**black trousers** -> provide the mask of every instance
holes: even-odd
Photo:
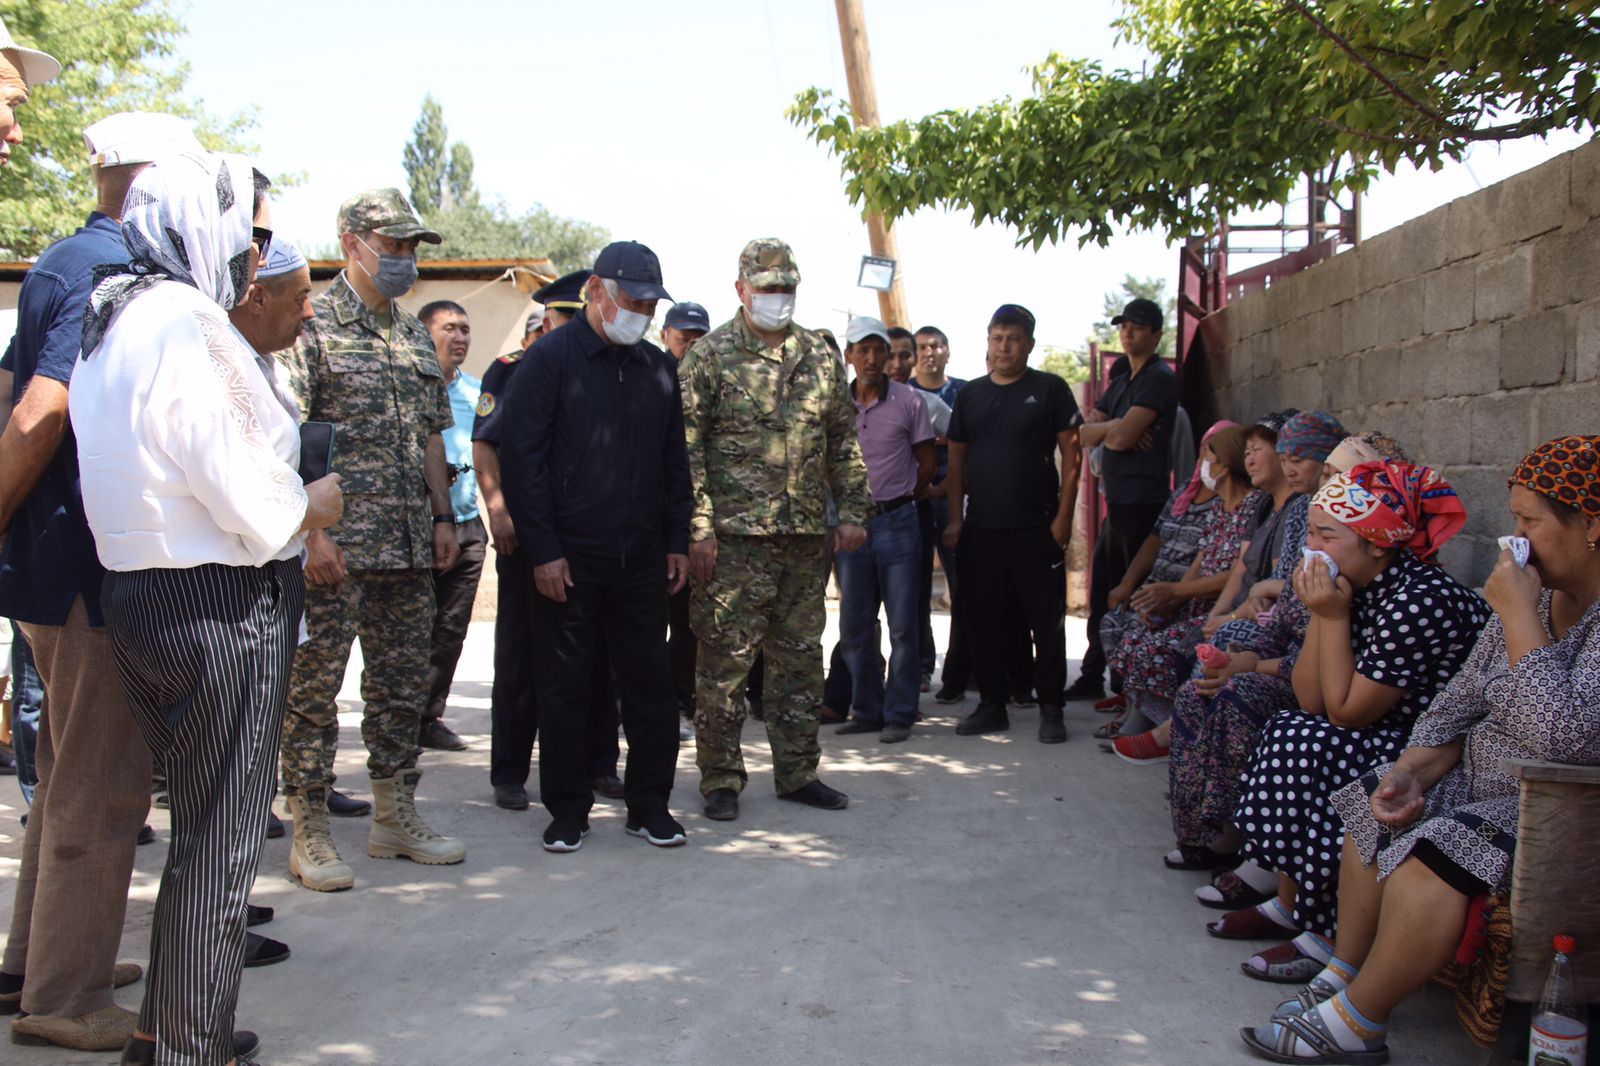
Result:
[[[498,601],[495,625],[494,672],[491,694],[491,785],[525,785],[531,774],[533,749],[539,732],[532,651],[534,585],[526,551],[508,554],[496,553],[495,563],[498,579]],[[619,759],[617,706],[608,658],[602,645],[595,656],[584,761],[591,777],[615,774]]]
[[[540,798],[553,817],[586,816],[594,800],[584,759],[597,647],[602,637],[611,651],[611,665],[621,699],[621,719],[630,749],[624,779],[629,815],[641,817],[666,810],[676,769],[679,739],[667,644],[666,556],[664,551],[617,560],[569,552],[567,559],[572,581],[564,604],[535,593],[533,654],[540,723]]]
[[[454,526],[461,553],[457,563],[446,571],[433,571],[436,608],[431,641],[428,699],[422,717],[424,723],[442,718],[466,635],[486,553],[487,537],[481,518],[475,517]]]
[[[222,1063],[231,1059],[233,1026],[246,940],[246,896],[255,878],[274,782],[305,585],[298,559],[258,567],[208,566],[109,573],[101,596],[115,664],[137,724],[157,764],[166,770],[173,832],[152,922],[150,963],[138,1028],[156,1035],[160,1045],[184,1061]]]
[[[1100,622],[1107,612],[1110,590],[1120,583],[1152,530],[1164,504],[1108,504],[1106,516],[1095,544],[1091,563],[1090,584],[1090,613],[1086,628],[1088,644],[1081,666],[1081,676],[1102,679],[1106,666],[1106,652],[1100,640]]]
[[[973,671],[983,701],[1003,705],[1011,693],[1012,681],[1007,668],[1010,646],[1016,643],[1007,628],[1018,621],[1031,633],[1034,656],[1032,685],[1041,704],[1061,705],[1065,682],[1065,557],[1046,527],[1012,530],[989,530],[964,527],[958,547],[961,594],[965,598],[968,624],[966,635],[971,650]]]
[[[677,594],[669,597],[669,628],[668,649],[671,666],[673,692],[680,711],[687,717],[692,718],[695,702],[695,677],[698,642],[689,625],[689,611],[690,589],[686,584]]]

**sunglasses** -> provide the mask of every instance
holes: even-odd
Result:
[[[257,245],[259,259],[266,259],[273,237],[273,230],[257,226],[252,226],[252,242]]]

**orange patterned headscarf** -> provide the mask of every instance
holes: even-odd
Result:
[[[1362,463],[1328,481],[1315,496],[1312,503],[1371,543],[1388,548],[1408,547],[1420,559],[1432,560],[1441,546],[1465,525],[1467,513],[1454,489],[1437,472],[1427,467],[1403,462],[1385,461]]]
[[[1538,447],[1519,464],[1508,483],[1512,486],[1520,485],[1548,498],[1572,507],[1591,517],[1600,517],[1600,436],[1581,436],[1574,435],[1554,439]]]

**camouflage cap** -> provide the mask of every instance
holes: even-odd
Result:
[[[739,276],[751,286],[761,288],[772,286],[792,286],[800,284],[801,276],[791,248],[788,244],[776,238],[759,238],[749,242],[740,254],[739,267]]]
[[[391,187],[365,190],[341,203],[338,215],[338,230],[341,234],[349,232],[376,232],[386,237],[403,240],[417,238],[432,244],[442,244],[442,236],[437,232],[423,226],[400,189]]]

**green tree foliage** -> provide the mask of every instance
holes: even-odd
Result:
[[[1110,320],[1119,315],[1125,306],[1135,298],[1149,299],[1163,309],[1165,327],[1156,353],[1162,357],[1171,358],[1175,347],[1176,321],[1176,303],[1167,293],[1166,280],[1156,277],[1138,278],[1130,274],[1125,276],[1119,289],[1104,294],[1103,318],[1095,322],[1090,339],[1098,342],[1102,350],[1120,350],[1121,344],[1118,329]],[[1087,345],[1083,352],[1087,356]]]
[[[1046,346],[1042,357],[1037,364],[1038,369],[1058,375],[1070,383],[1077,384],[1088,379],[1090,370],[1087,351],[1075,351],[1054,346]]]
[[[851,201],[893,219],[927,205],[956,206],[1010,226],[1034,248],[1081,228],[1081,242],[1107,243],[1115,225],[1164,233],[1174,239],[1211,230],[1221,216],[1286,200],[1305,173],[1333,173],[1336,189],[1363,188],[1380,172],[1407,162],[1436,169],[1478,143],[1594,126],[1600,118],[1600,27],[1592,3],[1581,0],[1129,0],[1115,25],[1121,37],[1152,54],[1147,71],[1133,72],[1054,54],[1033,70],[1033,95],[876,128],[858,127],[846,103],[815,87],[798,95],[789,117],[840,158]]]
[[[0,16],[19,43],[45,50],[63,62],[59,78],[35,88],[20,116],[25,140],[12,151],[11,164],[0,171],[0,254],[8,258],[34,256],[55,240],[73,233],[96,203],[82,129],[109,114],[127,110],[164,111],[193,120],[200,139],[208,148],[249,151],[242,139],[254,124],[253,116],[212,117],[183,95],[189,68],[170,59],[186,29],[166,0],[0,0]]]
[[[449,195],[449,202],[453,205],[470,205],[476,203],[477,195],[474,185],[474,166],[472,153],[466,143],[458,142],[451,146],[445,177],[445,187]]]
[[[403,148],[403,164],[408,176],[411,202],[417,211],[425,214],[440,207],[445,184],[448,130],[443,121],[442,106],[429,94],[424,97],[419,118],[413,129],[413,139]]]

